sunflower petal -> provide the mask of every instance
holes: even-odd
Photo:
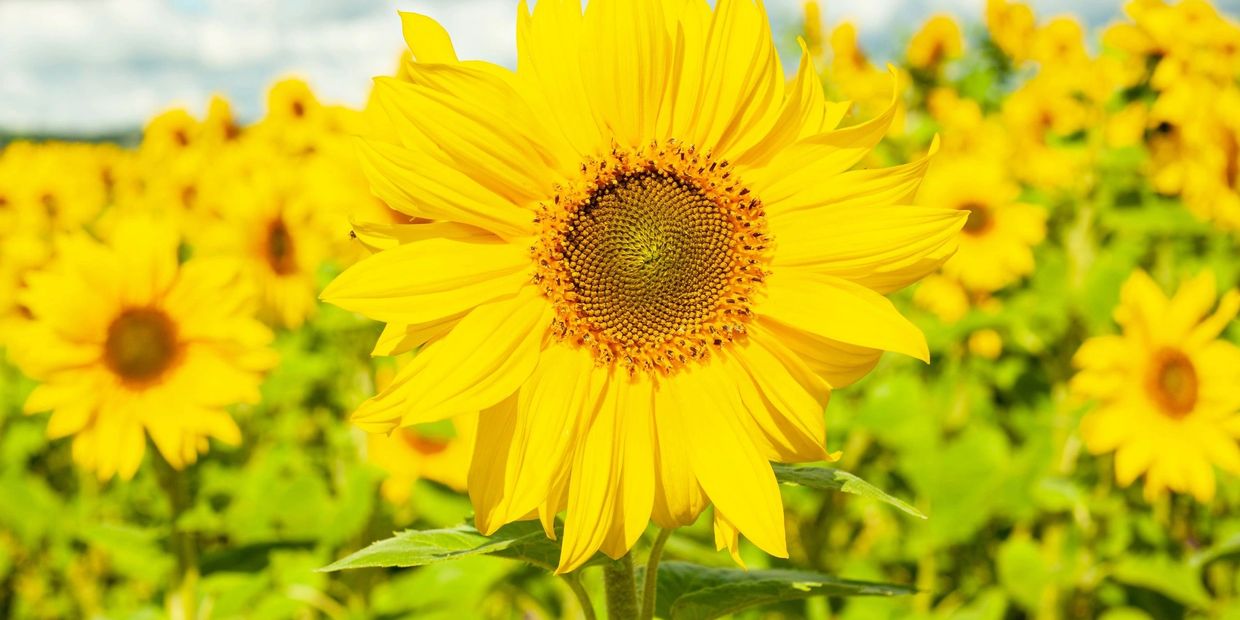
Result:
[[[530,281],[528,243],[494,244],[477,244],[441,239],[432,239],[399,246],[364,259],[347,269],[328,285],[320,296],[322,300],[380,321],[413,324],[427,323],[451,316],[492,300],[513,294]]]
[[[865,287],[837,277],[788,271],[775,273],[767,279],[768,298],[757,307],[760,314],[790,327],[853,345],[902,353],[929,362],[929,352],[923,333],[898,312],[889,300]]]
[[[390,385],[360,407],[353,415],[354,421],[371,432],[444,419],[455,415],[483,410],[501,401],[520,388],[536,367],[552,311],[534,287],[527,287],[514,297],[478,306],[463,318],[451,332],[422,351],[409,363],[400,369]]]

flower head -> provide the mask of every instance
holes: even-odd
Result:
[[[1216,301],[1215,278],[1209,271],[1183,283],[1175,295],[1169,299],[1144,271],[1137,271],[1125,282],[1115,317],[1123,333],[1091,338],[1083,344],[1073,361],[1080,370],[1070,385],[1074,394],[1098,401],[1098,406],[1082,419],[1081,432],[1087,448],[1094,454],[1115,452],[1115,479],[1126,487],[1144,472],[1146,496],[1151,498],[1165,491],[1188,492],[1203,502],[1212,499],[1215,489],[1214,467],[1240,475],[1240,348],[1218,337],[1240,309],[1240,292],[1227,291],[1213,314],[1209,314]]]
[[[170,465],[179,469],[207,450],[208,436],[234,445],[240,441],[240,431],[224,408],[235,403],[256,402],[262,372],[275,361],[267,346],[272,334],[249,316],[247,300],[239,294],[230,271],[203,259],[177,265],[178,237],[167,227],[137,217],[120,223],[106,246],[78,232],[59,241],[56,259],[45,269],[30,275],[21,300],[33,316],[19,342],[12,344],[12,359],[39,383],[24,405],[28,412],[52,411],[47,434],[53,438],[73,435],[73,459],[102,478],[131,478],[141,463],[147,434]]]
[[[484,62],[460,62],[443,28],[425,16],[404,14],[404,29],[412,54],[407,81],[379,78],[373,100],[390,118],[390,133],[363,141],[364,166],[376,196],[420,223],[370,227],[371,246],[386,248],[343,272],[323,293],[323,299],[388,323],[375,353],[392,354],[423,347],[387,387],[353,414],[358,425],[376,432],[480,411],[469,489],[482,532],[535,513],[553,537],[556,514],[565,513],[560,571],[576,569],[598,549],[616,558],[630,548],[652,520],[667,528],[690,523],[712,503],[718,543],[734,552],[741,534],[772,555],[786,555],[780,491],[768,462],[825,459],[823,413],[830,391],[865,375],[885,349],[927,359],[924,336],[883,297],[934,270],[951,254],[964,215],[952,209],[909,206],[928,161],[891,168],[850,171],[884,135],[895,113],[894,99],[877,118],[839,130],[842,109],[827,102],[807,51],[795,80],[785,82],[760,2],[723,0],[718,3],[595,0],[583,11],[577,0],[543,0],[518,12],[518,67],[515,73]]]

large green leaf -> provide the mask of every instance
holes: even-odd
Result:
[[[485,536],[469,525],[461,525],[453,528],[417,531],[411,530],[399,533],[391,538],[379,541],[321,569],[325,572],[368,567],[413,567],[478,555],[492,555],[519,560],[545,567],[556,566],[560,552],[559,543],[547,539],[539,523],[526,521],[507,525],[490,536]]]
[[[1196,570],[1188,564],[1162,555],[1133,555],[1120,559],[1112,568],[1111,577],[1121,583],[1154,591],[1192,608],[1203,609],[1207,608],[1210,602],[1210,596],[1204,587]]]
[[[683,562],[668,561],[659,565],[656,604],[656,611],[659,616],[673,620],[708,620],[758,606],[819,596],[896,596],[913,594],[916,590],[902,586],[843,579],[811,572],[779,569],[746,571],[738,569],[711,568]]]
[[[858,495],[890,504],[906,513],[925,520],[927,516],[907,503],[890,495],[858,477],[846,471],[831,468],[811,466],[794,466],[779,464],[772,464],[776,477],[781,483],[792,484],[822,490],[835,490]]]

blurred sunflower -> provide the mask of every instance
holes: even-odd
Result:
[[[33,316],[11,351],[14,361],[30,376],[40,382],[24,405],[28,413],[52,410],[47,432],[52,439],[73,435],[73,459],[103,479],[134,476],[145,450],[144,430],[170,465],[180,469],[208,449],[208,436],[234,445],[240,441],[240,431],[224,408],[230,404],[257,401],[262,372],[274,363],[269,330],[251,318],[229,272],[201,259],[177,266],[177,237],[170,229],[136,217],[118,226],[108,247],[79,232],[59,240],[55,262],[30,276],[21,300]]]
[[[366,443],[368,460],[386,472],[387,476],[380,487],[385,499],[398,505],[408,502],[414,482],[420,479],[432,480],[458,491],[466,490],[467,477],[476,435],[477,415],[463,415],[452,420],[452,427],[456,434],[451,437],[439,437],[410,428],[399,428],[388,434],[368,434]]]
[[[1011,284],[1033,271],[1034,263],[1032,248],[1045,238],[1045,212],[1041,207],[1019,202],[1020,188],[1006,177],[1001,164],[991,159],[961,156],[956,158],[939,160],[927,178],[919,197],[924,203],[966,211],[968,215],[960,241],[960,249],[943,267],[943,274],[958,280],[969,291],[993,292]]]
[[[345,271],[322,293],[325,300],[388,323],[376,353],[396,353],[426,344],[385,389],[355,412],[354,421],[373,433],[480,411],[477,445],[468,481],[478,528],[486,533],[534,513],[553,537],[555,515],[566,510],[559,573],[576,569],[598,550],[617,558],[634,544],[652,519],[664,528],[690,524],[712,503],[717,543],[736,554],[739,533],[772,555],[787,556],[780,489],[768,462],[825,459],[823,411],[831,390],[866,374],[885,349],[927,360],[925,337],[883,297],[936,269],[952,252],[965,215],[957,210],[909,206],[928,161],[891,168],[850,171],[884,136],[895,112],[895,97],[878,118],[841,130],[805,49],[796,78],[785,82],[762,5],[754,1],[674,2],[595,0],[583,12],[578,0],[540,0],[531,15],[523,4],[518,13],[518,71],[483,62],[459,62],[443,27],[424,16],[403,13],[404,33],[413,55],[408,81],[378,77],[374,99],[390,117],[395,134],[362,142],[361,153],[374,192],[391,207],[433,223],[389,226],[394,244]]]
[[[230,199],[223,206],[220,214],[201,235],[199,249],[203,255],[235,259],[240,262],[242,272],[260,299],[260,313],[273,324],[295,328],[314,312],[318,269],[328,254],[327,233],[319,213],[299,185],[301,176],[290,170],[272,170],[244,181],[230,184]],[[257,152],[245,157],[248,162],[261,161],[266,148],[253,147]],[[347,223],[342,215],[340,219],[341,238],[345,237]]]
[[[1081,422],[1081,434],[1089,451],[1095,454],[1115,452],[1115,476],[1120,485],[1127,486],[1144,472],[1146,497],[1152,499],[1168,489],[1190,493],[1202,502],[1211,500],[1215,491],[1214,466],[1233,474],[1240,474],[1240,348],[1218,337],[1240,310],[1240,292],[1228,290],[1212,315],[1208,315],[1217,297],[1214,277],[1209,271],[1183,283],[1170,300],[1144,271],[1136,271],[1124,284],[1115,317],[1122,329],[1122,334],[1089,338],[1078,351],[1073,362],[1080,370],[1069,385],[1075,394],[1100,402]]]
[[[959,57],[963,51],[964,43],[960,27],[952,17],[947,15],[935,15],[925,22],[920,30],[910,38],[906,52],[906,58],[909,66],[920,70],[936,70],[946,61]]]

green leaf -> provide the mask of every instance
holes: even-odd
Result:
[[[1209,606],[1210,596],[1203,586],[1196,570],[1187,564],[1178,562],[1166,556],[1135,555],[1122,558],[1112,569],[1111,577],[1121,583],[1154,591],[1192,608],[1205,609]]]
[[[916,591],[909,587],[843,579],[811,572],[779,569],[745,571],[738,569],[711,568],[683,562],[670,561],[659,564],[656,609],[657,615],[674,620],[708,620],[762,605],[821,596],[899,596],[912,594]]]
[[[907,503],[890,495],[856,476],[843,470],[821,467],[772,464],[777,479],[782,483],[802,486],[822,490],[836,490],[862,496],[889,504],[908,514],[926,520],[926,515]]]
[[[557,564],[560,553],[560,543],[548,539],[538,522],[525,521],[507,525],[488,537],[483,535],[470,525],[462,525],[453,528],[417,531],[409,530],[373,544],[319,570],[323,572],[372,567],[413,567],[478,555],[491,555],[523,561],[550,569]]]

